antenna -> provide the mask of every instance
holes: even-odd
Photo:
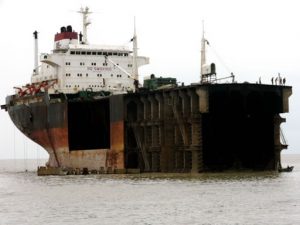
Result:
[[[93,12],[90,12],[88,7],[83,8],[82,6],[80,9],[81,10],[77,12],[82,14],[83,22],[83,37],[82,41],[84,44],[88,44],[87,33],[87,26],[91,24],[91,22],[92,21],[88,20],[88,14],[90,14]]]
[[[38,75],[38,71],[39,73],[38,68],[38,32],[36,31],[33,32],[34,38],[34,68],[33,73],[34,75]]]
[[[137,46],[137,42],[136,27],[136,21],[134,16],[134,33],[132,41],[133,39],[133,72],[132,70],[134,79],[138,81],[139,79],[137,63],[137,53],[138,55],[137,50],[138,50]]]
[[[203,77],[204,73],[203,68],[206,63],[206,48],[205,43],[206,45],[206,40],[204,34],[205,34],[204,25],[204,20],[202,20],[202,30],[203,28],[201,43],[201,65],[200,63],[201,67],[200,69],[201,73],[200,75],[201,81],[202,84],[203,82]]]

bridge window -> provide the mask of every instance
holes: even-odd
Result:
[[[75,54],[75,51],[71,51],[70,54],[73,55]]]
[[[91,55],[91,51],[90,53],[88,50],[87,55]]]
[[[100,52],[97,52],[97,55],[102,55],[104,53]]]
[[[76,55],[80,55],[80,51],[76,51]]]
[[[96,55],[98,53],[96,52],[92,52],[92,55]]]

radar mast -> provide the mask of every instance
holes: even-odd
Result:
[[[200,71],[201,75],[201,83],[203,83],[203,77],[204,73],[203,69],[205,68],[203,68],[206,63],[206,48],[205,44],[206,40],[204,36],[205,31],[204,30],[204,22],[202,19],[202,27],[203,29],[201,43],[201,67],[200,69],[201,73]]]
[[[138,50],[137,43],[136,27],[135,16],[134,19],[134,34],[132,39],[133,43],[133,72],[132,70],[133,74],[133,78],[138,81],[139,79],[138,71],[137,60],[137,53],[138,55],[137,50]]]
[[[90,14],[93,12],[90,12],[88,7],[83,8],[82,6],[80,10],[80,11],[77,12],[82,14],[83,28],[83,38],[82,40],[83,44],[88,44],[87,33],[87,26],[91,24],[91,22],[88,18],[88,14]]]
[[[206,39],[204,33],[205,35],[204,25],[204,21],[202,21],[203,30],[201,42],[201,66],[200,71],[201,69],[200,82],[201,84],[208,83],[213,83],[217,81],[216,72],[216,67],[214,63],[206,64],[206,44],[209,45],[209,43]]]

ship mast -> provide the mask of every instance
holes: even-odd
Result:
[[[83,8],[81,7],[80,11],[77,12],[82,14],[83,22],[83,38],[82,40],[83,44],[88,44],[87,33],[87,26],[91,24],[90,20],[88,20],[88,14],[90,14],[93,12],[90,12],[88,7]]]
[[[204,30],[204,21],[202,21],[203,30],[201,42],[201,67],[200,69],[201,73],[200,75],[201,83],[205,82],[204,81],[204,72],[203,68],[206,63],[206,40],[204,36],[205,31]]]
[[[134,19],[134,33],[132,41],[133,39],[133,72],[132,70],[133,74],[133,78],[137,81],[139,81],[138,69],[137,62],[137,53],[138,55],[137,50],[138,50],[137,45],[137,40],[136,29],[135,16]]]
[[[39,71],[38,70],[38,32],[36,31],[35,30],[33,34],[34,36],[34,68],[33,73],[34,75],[38,75]]]

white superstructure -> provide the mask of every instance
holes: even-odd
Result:
[[[125,93],[129,91],[135,91],[138,77],[138,67],[149,63],[149,58],[145,57],[137,56],[137,42],[136,33],[134,27],[134,35],[132,39],[133,45],[133,50],[126,46],[109,46],[88,44],[87,37],[87,27],[90,23],[87,16],[90,13],[88,7],[79,11],[83,16],[83,34],[79,34],[73,30],[71,26],[62,27],[59,33],[55,35],[53,52],[48,54],[42,53],[39,58],[41,63],[38,68],[34,68],[34,72],[31,79],[31,84],[22,89],[27,88],[27,92],[22,94],[27,94],[45,89],[50,93],[76,93],[83,90],[98,91],[108,91],[114,94],[121,93]]]

